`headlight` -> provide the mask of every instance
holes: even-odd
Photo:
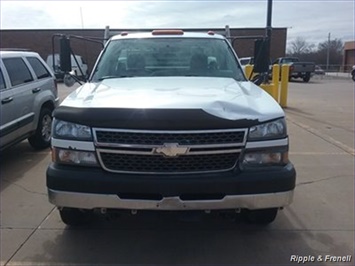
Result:
[[[286,125],[285,120],[286,119],[283,118],[270,122],[254,126],[250,128],[248,138],[250,140],[261,140],[270,139],[281,138],[286,137]]]
[[[249,152],[245,153],[244,157],[242,162],[244,166],[254,166],[275,165],[284,165],[288,163],[288,152],[268,152],[265,151],[261,152]]]
[[[53,131],[53,137],[63,139],[87,140],[92,140],[92,137],[91,128],[87,126],[73,123],[60,120],[54,119],[52,133]]]
[[[53,148],[52,151],[52,161],[55,162],[63,164],[81,165],[86,166],[98,166],[98,164],[95,153],[94,152],[84,151],[73,150],[58,148]]]

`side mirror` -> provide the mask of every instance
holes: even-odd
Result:
[[[257,40],[255,41],[254,52],[254,72],[257,73],[265,73],[269,71],[269,54],[270,42],[267,38],[262,40]]]
[[[68,87],[72,87],[76,81],[73,76],[74,75],[75,75],[74,71],[70,72],[69,74],[65,74],[63,79],[63,83]]]
[[[71,51],[70,42],[69,38],[65,37],[62,37],[60,40],[60,66],[61,70],[65,73],[70,73],[68,72],[72,71],[71,58]]]

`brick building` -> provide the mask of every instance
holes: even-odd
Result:
[[[59,29],[49,30],[0,30],[0,48],[20,48],[29,49],[37,52],[46,60],[47,56],[52,53],[52,36],[55,34],[60,34],[82,36],[93,38],[103,41],[105,34],[105,29]],[[84,41],[72,38],[70,43],[75,54],[81,55],[85,60],[91,70],[102,48],[102,44]],[[287,28],[273,28],[271,42],[270,56],[273,58],[281,57],[285,55],[286,46]],[[232,44],[239,57],[253,56],[254,50],[254,39],[238,39]],[[265,36],[265,28],[230,28],[230,36],[234,37],[249,36]],[[182,29],[185,31],[193,31],[206,32],[210,30],[223,34],[225,33],[225,28],[201,29],[194,29]],[[151,31],[151,29],[111,29],[109,33],[118,33],[124,31]],[[54,44],[55,52],[59,52],[59,41]]]
[[[353,65],[355,65],[355,41],[351,41],[349,42],[345,42],[344,45],[344,53],[343,62],[344,70],[347,71],[351,71]]]

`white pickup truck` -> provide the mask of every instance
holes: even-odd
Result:
[[[106,214],[111,211],[130,210],[135,213],[140,210],[171,211],[221,211],[242,212],[249,222],[268,224],[274,220],[278,210],[292,202],[295,185],[296,172],[288,157],[289,142],[284,112],[269,94],[246,79],[233,48],[224,37],[213,33],[189,33],[178,30],[156,30],[148,33],[124,33],[110,38],[98,59],[88,81],[68,96],[54,112],[52,145],[53,161],[47,169],[47,188],[50,202],[58,206],[63,222],[69,225],[78,225],[89,221],[94,209]]]

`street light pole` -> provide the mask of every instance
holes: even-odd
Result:
[[[266,31],[266,50],[265,48],[266,55],[265,55],[268,61],[270,57],[271,40],[272,30],[272,5],[273,1],[272,0],[268,0],[267,8],[267,12]],[[268,76],[267,71],[265,76],[264,77],[264,81],[262,82],[267,83],[268,81]]]
[[[268,0],[267,13],[267,17],[266,32],[266,36],[269,40],[271,39],[272,27],[272,0]]]

